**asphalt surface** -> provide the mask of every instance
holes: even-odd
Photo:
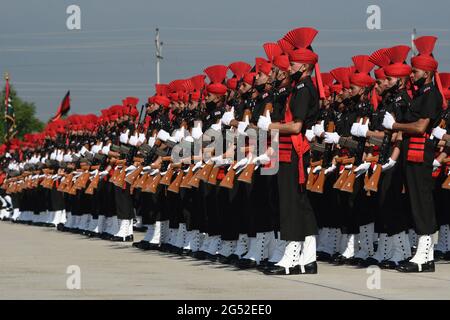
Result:
[[[59,232],[50,228],[13,224],[9,222],[0,222],[0,299],[203,299],[349,299],[353,300],[366,299],[450,299],[450,262],[437,262],[435,273],[410,274],[382,270],[369,273],[367,269],[358,269],[348,266],[334,266],[324,263],[319,263],[319,275],[266,276],[255,270],[241,271],[229,266],[187,258],[159,252],[150,251],[144,252],[132,247],[130,243],[115,243],[98,239],[89,239],[84,236]],[[81,289],[69,289],[78,283],[73,272],[79,267]],[[140,241],[144,233],[136,233],[135,238]]]

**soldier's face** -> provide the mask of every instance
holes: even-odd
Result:
[[[381,79],[377,79],[375,85],[375,89],[378,95],[381,95],[386,89],[385,83],[384,85],[385,80]]]
[[[239,90],[240,93],[243,94],[247,92],[251,89],[251,86],[248,84],[244,82],[243,82],[240,87]]]
[[[423,70],[419,69],[413,67],[412,69],[411,78],[412,82],[416,82],[421,79],[427,77],[427,72]]]
[[[363,88],[359,86],[352,84],[350,87],[350,96],[352,97],[362,94]]]
[[[260,71],[257,75],[256,77],[255,84],[257,85],[266,84],[268,82],[269,78],[269,76],[264,73]]]
[[[387,76],[386,79],[385,83],[386,89],[392,88],[393,86],[397,84],[398,80],[398,78],[394,77]]]

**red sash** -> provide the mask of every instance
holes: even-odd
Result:
[[[304,171],[303,155],[310,150],[310,146],[308,142],[304,136],[300,133],[296,135],[296,134],[290,136],[291,142],[298,156],[299,183],[299,184],[303,185],[302,184],[306,183],[306,179]],[[290,100],[290,96],[287,100],[285,111],[285,118],[283,122],[288,123],[293,121],[293,117],[290,108],[289,104]],[[283,137],[280,136],[280,145],[282,145]],[[280,154],[280,162],[282,159],[282,155]],[[280,153],[282,150],[280,148]],[[289,161],[284,161],[287,162]]]

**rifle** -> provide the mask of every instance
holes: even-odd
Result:
[[[448,190],[450,190],[450,174],[449,174],[446,179],[442,185],[442,188]],[[446,164],[450,163],[450,157],[448,157],[443,160],[444,165],[445,164]]]
[[[181,167],[181,163],[179,168],[177,176],[174,180],[169,186],[167,190],[178,194],[180,189],[180,187],[184,177],[184,173]],[[191,166],[192,168],[192,165]]]
[[[366,139],[364,138],[357,138],[358,140],[358,146],[354,152],[355,155],[354,158],[355,159],[352,164],[352,168],[348,174],[348,176],[345,180],[344,184],[340,190],[346,192],[353,193],[355,180],[356,180],[356,174],[354,171],[359,164],[361,163],[364,151],[364,148]],[[363,119],[363,124],[367,123],[368,119],[369,118],[365,117]]]
[[[338,189],[340,190],[343,186],[349,174],[350,169],[344,169],[336,181],[333,186],[333,188]],[[337,166],[343,165],[344,166],[349,164],[353,164],[355,160],[354,156],[350,158],[346,156],[343,157],[339,157],[335,159]]]
[[[390,147],[392,136],[392,131],[386,130],[380,146],[380,153],[378,158],[374,161],[369,161],[366,159],[367,162],[376,162],[376,167],[371,176],[366,182],[364,186],[365,190],[374,192],[378,192],[378,187],[382,172],[382,166],[389,161],[390,152]],[[373,144],[378,145],[378,141],[375,139],[369,139],[369,143]]]
[[[310,161],[310,170],[308,174],[306,186],[306,190],[311,190],[313,186],[317,179],[318,175],[319,174],[314,173],[314,169],[319,166],[322,166],[323,162],[323,160],[319,160],[317,161]]]
[[[255,163],[250,163],[244,169],[241,173],[238,178],[238,181],[245,182],[243,183],[251,184],[256,165]],[[273,104],[271,103],[267,103],[264,109],[263,114],[263,115],[267,116],[269,114],[273,112]],[[251,112],[246,112],[248,113],[244,113],[244,120],[246,116],[247,116],[249,120],[251,117]]]
[[[219,185],[220,187],[224,187],[228,189],[232,189],[234,185],[234,181],[236,173],[236,170],[234,169],[234,165],[238,162],[236,161],[234,161],[230,166],[228,171],[227,173]]]
[[[332,149],[333,145],[331,144],[326,144],[322,159],[322,168],[316,179],[316,180],[309,190],[312,192],[314,192],[322,194],[324,190],[325,180],[326,180],[325,171],[328,168],[332,165],[332,159],[333,161],[332,153]],[[327,128],[327,132],[334,132],[335,128],[334,122],[332,121],[328,121]],[[313,171],[312,169],[311,167],[311,171]],[[309,179],[308,182],[309,184]]]
[[[100,179],[100,175],[98,172],[94,177],[89,185],[86,189],[85,193],[91,195],[93,195],[94,194],[94,190],[97,189]]]

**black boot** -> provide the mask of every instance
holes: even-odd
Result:
[[[348,259],[342,255],[340,255],[336,256],[333,260],[332,258],[331,262],[334,266],[335,265],[342,265],[346,264]]]
[[[445,255],[444,252],[443,252],[439,250],[434,250],[434,260],[437,261],[443,260]]]
[[[247,269],[256,268],[257,266],[257,262],[253,260],[249,259],[240,259],[236,264],[236,266],[240,269]]]
[[[330,261],[330,260],[332,256],[329,254],[325,252],[318,251],[317,254],[317,261],[322,261],[326,262]]]
[[[450,251],[449,251],[445,253],[443,259],[446,261],[450,261]]]
[[[397,270],[401,272],[409,273],[428,272],[435,272],[435,266],[434,261],[430,261],[420,265],[416,263],[408,261],[407,263],[399,265],[396,269]]]

